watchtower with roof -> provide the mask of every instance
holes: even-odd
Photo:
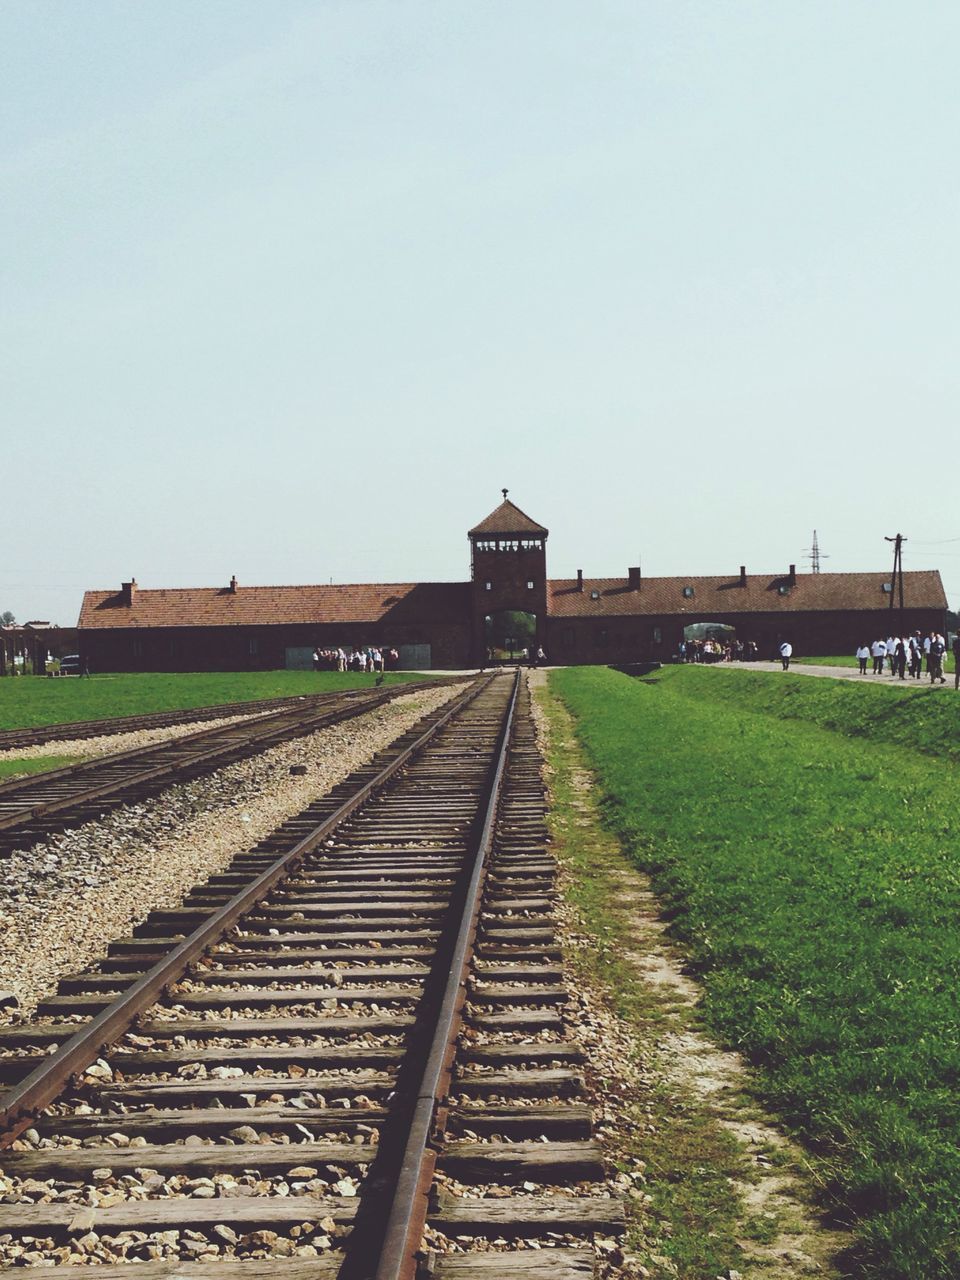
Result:
[[[504,611],[534,614],[536,619],[536,645],[545,647],[547,605],[546,560],[545,548],[548,530],[527,515],[508,499],[508,490],[503,488],[503,502],[468,533],[471,545],[472,625],[473,658],[478,663],[483,660],[486,648],[485,621],[488,616]]]

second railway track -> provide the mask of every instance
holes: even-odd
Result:
[[[242,716],[257,716],[307,703],[316,704],[340,696],[336,691],[213,705],[73,722],[63,722],[27,728],[0,730],[0,752],[39,745],[54,741],[75,741],[115,735]],[[353,690],[355,695],[363,695],[364,689]]]
[[[12,848],[25,848],[57,831],[92,820],[118,805],[135,803],[165,787],[206,774],[274,746],[362,714],[400,696],[432,685],[418,682],[360,691],[353,690],[296,703],[264,715],[181,736],[161,743],[119,752],[0,784],[0,855]]]
[[[565,995],[553,922],[553,864],[547,845],[540,767],[525,685],[502,676],[477,683],[451,705],[431,714],[363,769],[187,897],[182,909],[155,913],[96,967],[63,983],[32,1021],[0,1029],[0,1129],[10,1150],[0,1153],[6,1192],[0,1205],[0,1262],[32,1265],[122,1262],[125,1280],[281,1280],[339,1276],[359,1280],[513,1280],[582,1280],[594,1273],[593,1234],[617,1232],[622,1210],[603,1185],[602,1159],[582,1097],[581,1052],[562,1021]]]

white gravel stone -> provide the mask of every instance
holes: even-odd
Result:
[[[207,730],[254,718],[250,715],[237,715],[220,719],[198,722],[193,722],[147,730],[140,730],[92,738],[58,739],[31,746],[15,747],[0,751],[0,760],[41,758],[48,756],[72,756],[86,759],[142,748]]]
[[[104,954],[110,941],[127,934],[153,910],[178,906],[187,891],[227,866],[236,853],[251,848],[283,822],[295,815],[465,686],[444,686],[403,696],[378,709],[195,780],[171,788],[139,804],[128,806],[5,859],[0,897],[0,988],[16,994],[22,1008],[6,1018],[24,1017],[55,987],[60,977],[79,971]],[[290,764],[306,764],[306,775],[291,776]]]

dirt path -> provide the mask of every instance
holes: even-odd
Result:
[[[834,1259],[851,1241],[822,1225],[812,1207],[816,1191],[814,1175],[802,1152],[784,1136],[751,1098],[750,1070],[740,1056],[717,1048],[698,1023],[699,988],[683,971],[682,956],[670,941],[650,884],[600,822],[597,786],[576,743],[572,718],[547,690],[545,672],[531,673],[538,727],[548,760],[555,842],[563,871],[565,950],[577,969],[591,1059],[598,1041],[601,1061],[618,1063],[616,1087],[605,1077],[595,1082],[604,1133],[614,1160],[650,1146],[650,1165],[662,1165],[661,1145],[669,1156],[692,1140],[693,1168],[671,1170],[667,1183],[674,1177],[685,1204],[678,1216],[658,1193],[635,1196],[632,1231],[621,1267],[610,1275],[706,1280],[794,1280],[798,1276],[840,1277]],[[728,1251],[736,1253],[736,1266],[711,1271],[709,1236],[725,1237],[719,1221],[725,1216]],[[692,1215],[705,1219],[689,1226],[690,1241],[679,1239],[677,1223]],[[643,1113],[647,1134],[636,1137],[636,1118]],[[691,1178],[704,1186],[686,1187]]]

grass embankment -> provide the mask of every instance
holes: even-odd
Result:
[[[677,667],[646,684],[603,669],[571,669],[554,673],[551,684],[578,718],[580,735],[605,790],[605,817],[648,872],[705,988],[705,1013],[714,1030],[756,1062],[763,1094],[818,1152],[826,1190],[860,1235],[858,1273],[893,1280],[946,1280],[960,1276],[960,1004],[960,852],[960,797],[955,750],[935,761],[927,755],[957,711],[952,696],[938,692],[892,699],[874,689],[805,679],[715,673]],[[854,742],[834,729],[839,721],[865,740]]]
[[[724,673],[724,677],[693,669],[682,688],[690,697],[704,697],[735,712],[749,711],[813,724],[864,741],[861,749],[872,752],[874,743],[950,758],[960,763],[960,735],[956,734],[960,715],[960,701],[952,686],[931,685],[928,679],[900,681],[881,677],[864,677],[862,682],[749,671]]]
[[[654,1259],[668,1257],[674,1274],[689,1280],[709,1280],[745,1266],[744,1240],[765,1238],[772,1228],[770,1218],[750,1216],[736,1188],[750,1178],[750,1171],[730,1132],[719,1122],[716,1105],[708,1105],[687,1086],[653,1067],[649,1047],[690,1029],[691,1009],[668,984],[651,984],[636,957],[653,945],[660,954],[662,938],[652,944],[636,920],[636,888],[646,880],[630,865],[619,840],[602,825],[571,715],[560,700],[541,689],[537,699],[547,724],[550,801],[548,821],[554,848],[565,871],[562,894],[576,912],[582,942],[565,950],[565,963],[576,974],[578,989],[594,991],[613,1011],[643,1057],[642,1086],[617,1081],[618,1122],[607,1135],[607,1149],[618,1167],[629,1171],[640,1160],[645,1168],[643,1188],[650,1202],[625,1201],[628,1220],[627,1247],[641,1257],[651,1276],[670,1275]]]
[[[222,673],[137,673],[49,679],[34,677],[0,679],[0,729],[22,728],[191,708],[226,703],[266,699],[374,686],[377,676],[363,673],[285,671]],[[386,674],[386,684],[424,679],[419,673],[401,672]]]

